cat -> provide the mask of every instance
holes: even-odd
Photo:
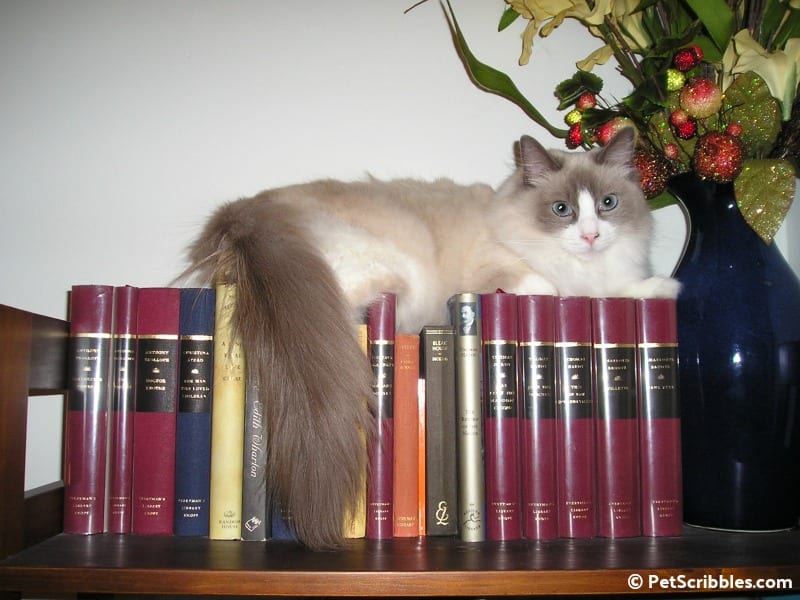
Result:
[[[387,290],[398,294],[397,331],[416,333],[425,325],[447,323],[446,306],[449,296],[462,291],[604,296],[675,297],[679,287],[674,279],[651,276],[649,262],[651,218],[633,162],[634,138],[632,130],[622,130],[607,146],[586,152],[549,151],[531,137],[523,135],[518,144],[518,167],[497,191],[486,185],[460,186],[448,180],[424,182],[413,180],[345,182],[326,180],[271,190],[220,206],[190,248],[188,274],[196,274],[204,285],[228,282],[238,285],[234,327],[243,344],[250,377],[256,377],[264,400],[269,444],[267,478],[275,499],[290,511],[296,538],[311,549],[337,548],[343,544],[344,516],[362,488],[366,459],[363,436],[373,432],[371,371],[356,338],[354,326],[377,293]]]

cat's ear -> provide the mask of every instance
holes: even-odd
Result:
[[[542,175],[559,169],[560,165],[554,161],[552,157],[549,153],[540,143],[530,136],[525,135],[520,138],[519,145],[519,163],[522,170],[524,183],[528,185],[534,185],[538,182]]]
[[[601,164],[629,167],[633,165],[634,148],[635,140],[635,131],[633,127],[623,127],[612,138],[605,147],[599,150],[596,156],[597,162]]]

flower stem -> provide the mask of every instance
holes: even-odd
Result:
[[[643,82],[643,77],[640,65],[633,52],[616,26],[610,18],[606,16],[603,24],[598,26],[603,37],[611,47],[619,68],[623,75],[636,86]]]

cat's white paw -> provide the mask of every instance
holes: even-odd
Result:
[[[625,296],[637,298],[669,298],[674,299],[678,296],[681,286],[679,281],[673,278],[656,276],[634,282],[628,285],[625,291]]]

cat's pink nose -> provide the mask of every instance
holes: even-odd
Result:
[[[596,233],[590,233],[582,234],[582,238],[590,245],[588,246],[593,246],[595,242],[599,237],[599,233],[594,232]]]

